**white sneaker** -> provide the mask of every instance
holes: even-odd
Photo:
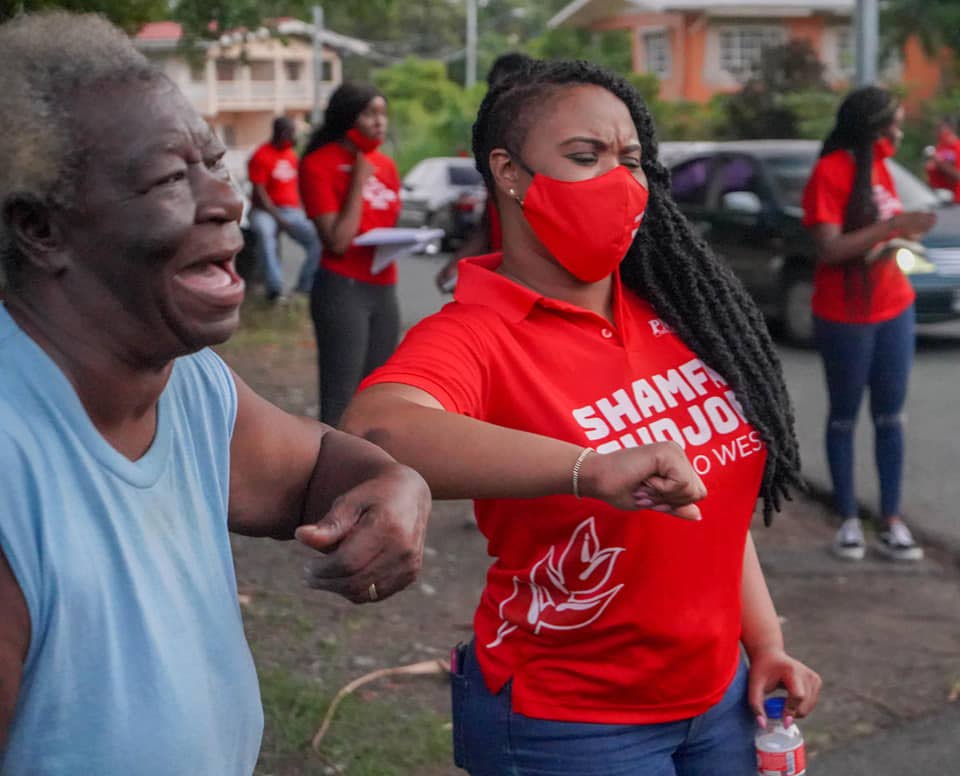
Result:
[[[847,560],[862,560],[865,556],[865,541],[860,519],[853,517],[845,520],[836,534],[832,546],[832,551],[837,557]]]
[[[892,520],[888,526],[887,530],[880,532],[878,537],[879,541],[878,548],[883,555],[893,560],[904,561],[918,561],[923,559],[924,553],[923,548],[916,544],[908,527],[901,520]]]

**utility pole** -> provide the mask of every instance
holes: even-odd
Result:
[[[856,35],[856,86],[864,86],[874,83],[877,79],[878,41],[878,0],[857,0],[855,25]]]
[[[466,64],[465,85],[468,89],[476,83],[477,67],[477,0],[466,0]]]
[[[315,4],[312,9],[313,33],[312,37],[313,51],[313,71],[314,83],[313,106],[311,117],[312,126],[316,128],[320,123],[322,115],[321,100],[323,73],[323,47],[322,36],[324,28],[324,14],[323,7]]]

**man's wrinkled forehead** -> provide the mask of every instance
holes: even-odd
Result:
[[[95,156],[104,156],[115,161],[140,156],[147,153],[185,145],[203,148],[217,142],[216,136],[175,85],[164,77],[160,76],[152,80],[123,82],[106,84],[101,88],[77,95],[72,110],[76,140]]]

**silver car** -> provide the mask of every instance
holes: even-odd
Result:
[[[422,160],[403,178],[401,194],[402,206],[399,222],[399,226],[414,227],[424,226],[443,229],[445,234],[444,248],[448,249],[463,239],[481,220],[486,201],[486,190],[481,175],[476,170],[472,157],[435,157]]]

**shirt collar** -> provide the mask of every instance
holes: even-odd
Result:
[[[517,323],[526,318],[536,305],[563,313],[599,317],[584,309],[559,300],[547,297],[496,272],[502,261],[502,253],[490,254],[461,260],[458,265],[458,279],[454,294],[455,300],[460,303],[485,306],[493,310],[511,323]],[[619,272],[613,274],[613,306],[615,325],[620,326],[623,321],[623,297]]]

